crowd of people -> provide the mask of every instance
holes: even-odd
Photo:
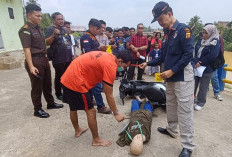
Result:
[[[114,30],[107,26],[105,20],[90,19],[87,30],[80,38],[81,55],[75,58],[75,49],[76,43],[71,33],[70,22],[66,21],[61,13],[56,12],[51,15],[53,25],[47,29],[44,36],[39,26],[42,16],[40,7],[33,4],[26,5],[26,11],[28,19],[26,24],[19,30],[19,34],[25,55],[25,66],[31,81],[31,97],[34,108],[34,116],[42,118],[48,118],[49,114],[42,109],[41,95],[44,94],[48,109],[54,109],[63,108],[62,104],[55,103],[52,94],[51,72],[49,61],[50,59],[55,70],[55,77],[54,81],[55,93],[57,99],[69,104],[70,110],[70,118],[75,130],[75,137],[78,137],[88,129],[79,127],[77,110],[85,110],[89,127],[91,131],[93,139],[92,144],[95,146],[109,146],[112,142],[100,138],[98,134],[95,105],[97,106],[97,111],[102,114],[113,114],[117,121],[123,121],[125,117],[119,113],[113,95],[113,84],[115,79],[123,75],[126,71],[128,80],[135,80],[135,70],[138,66],[137,80],[142,80],[145,67],[148,66],[148,74],[161,73],[160,76],[166,81],[167,117],[168,126],[165,128],[158,127],[158,131],[175,139],[178,133],[177,126],[179,124],[181,141],[183,149],[179,156],[190,156],[195,146],[193,139],[194,130],[193,125],[193,110],[201,110],[206,102],[206,97],[208,90],[211,77],[214,88],[215,98],[220,101],[222,100],[218,88],[216,69],[211,66],[220,53],[224,51],[222,48],[223,41],[218,40],[220,37],[216,27],[212,24],[208,24],[204,27],[202,39],[199,40],[194,48],[193,36],[190,28],[174,18],[172,9],[167,2],[160,2],[155,5],[152,11],[154,18],[152,22],[157,21],[163,27],[164,33],[163,39],[161,32],[153,32],[153,35],[143,36],[144,26],[141,22],[135,28],[124,27]],[[205,69],[202,76],[194,76],[194,70],[203,65]],[[109,108],[105,106],[102,96],[102,91],[104,91]],[[192,53],[195,49],[195,55]],[[48,50],[45,46],[49,46]],[[194,108],[194,101],[196,104]]]

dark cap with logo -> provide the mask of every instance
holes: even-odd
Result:
[[[152,23],[158,20],[161,15],[165,12],[165,10],[169,8],[169,4],[163,1],[161,1],[157,3],[154,7],[152,11],[152,13],[154,17],[154,18],[151,23]]]
[[[99,20],[93,18],[91,19],[90,20],[88,25],[90,26],[91,25],[96,27],[100,29],[102,27],[100,22],[99,21]]]

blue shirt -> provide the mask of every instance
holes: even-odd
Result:
[[[154,59],[147,64],[147,65],[152,66],[158,65],[164,62],[164,71],[171,70],[175,73],[170,78],[166,79],[167,82],[171,82],[184,81],[185,76],[184,75],[184,68],[191,62],[193,58],[194,46],[194,41],[191,30],[190,30],[186,24],[180,23],[176,21],[173,26],[171,30],[167,29],[164,29],[164,37],[161,50],[162,52],[160,59]]]
[[[100,45],[95,36],[93,35],[88,31],[80,38],[80,44],[82,53],[86,53],[92,51],[98,51],[98,48]]]
[[[149,56],[150,57],[153,59],[159,60],[161,57],[161,50],[158,49],[158,50],[153,49],[150,53]]]

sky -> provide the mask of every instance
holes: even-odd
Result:
[[[90,19],[93,18],[106,21],[107,26],[114,28],[119,28],[125,26],[132,27],[136,27],[138,23],[142,23],[146,26],[150,26],[156,29],[161,28],[157,22],[152,24],[151,23],[153,18],[152,14],[152,10],[155,4],[160,1],[154,0],[94,0],[38,0],[38,2],[41,6],[43,13],[48,13],[59,12],[63,14],[66,20],[72,22],[73,25],[87,26]],[[201,19],[203,23],[212,23],[216,21],[232,21],[232,13],[230,12],[232,4],[232,0],[165,0],[172,7],[175,18],[180,22],[184,23],[188,23],[193,16],[198,15]]]

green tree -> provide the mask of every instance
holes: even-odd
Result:
[[[42,13],[42,18],[40,26],[43,31],[44,31],[49,27],[52,25],[52,19],[49,13],[44,13],[43,15]]]
[[[188,22],[188,26],[192,29],[192,32],[194,36],[195,42],[200,39],[201,35],[200,37],[201,30],[202,32],[203,26],[202,21],[201,21],[199,16],[195,15],[194,17],[190,19],[190,22]]]
[[[35,4],[39,6],[40,6],[40,4],[36,2],[39,0],[28,0],[28,2],[26,2],[26,5],[31,4]]]

